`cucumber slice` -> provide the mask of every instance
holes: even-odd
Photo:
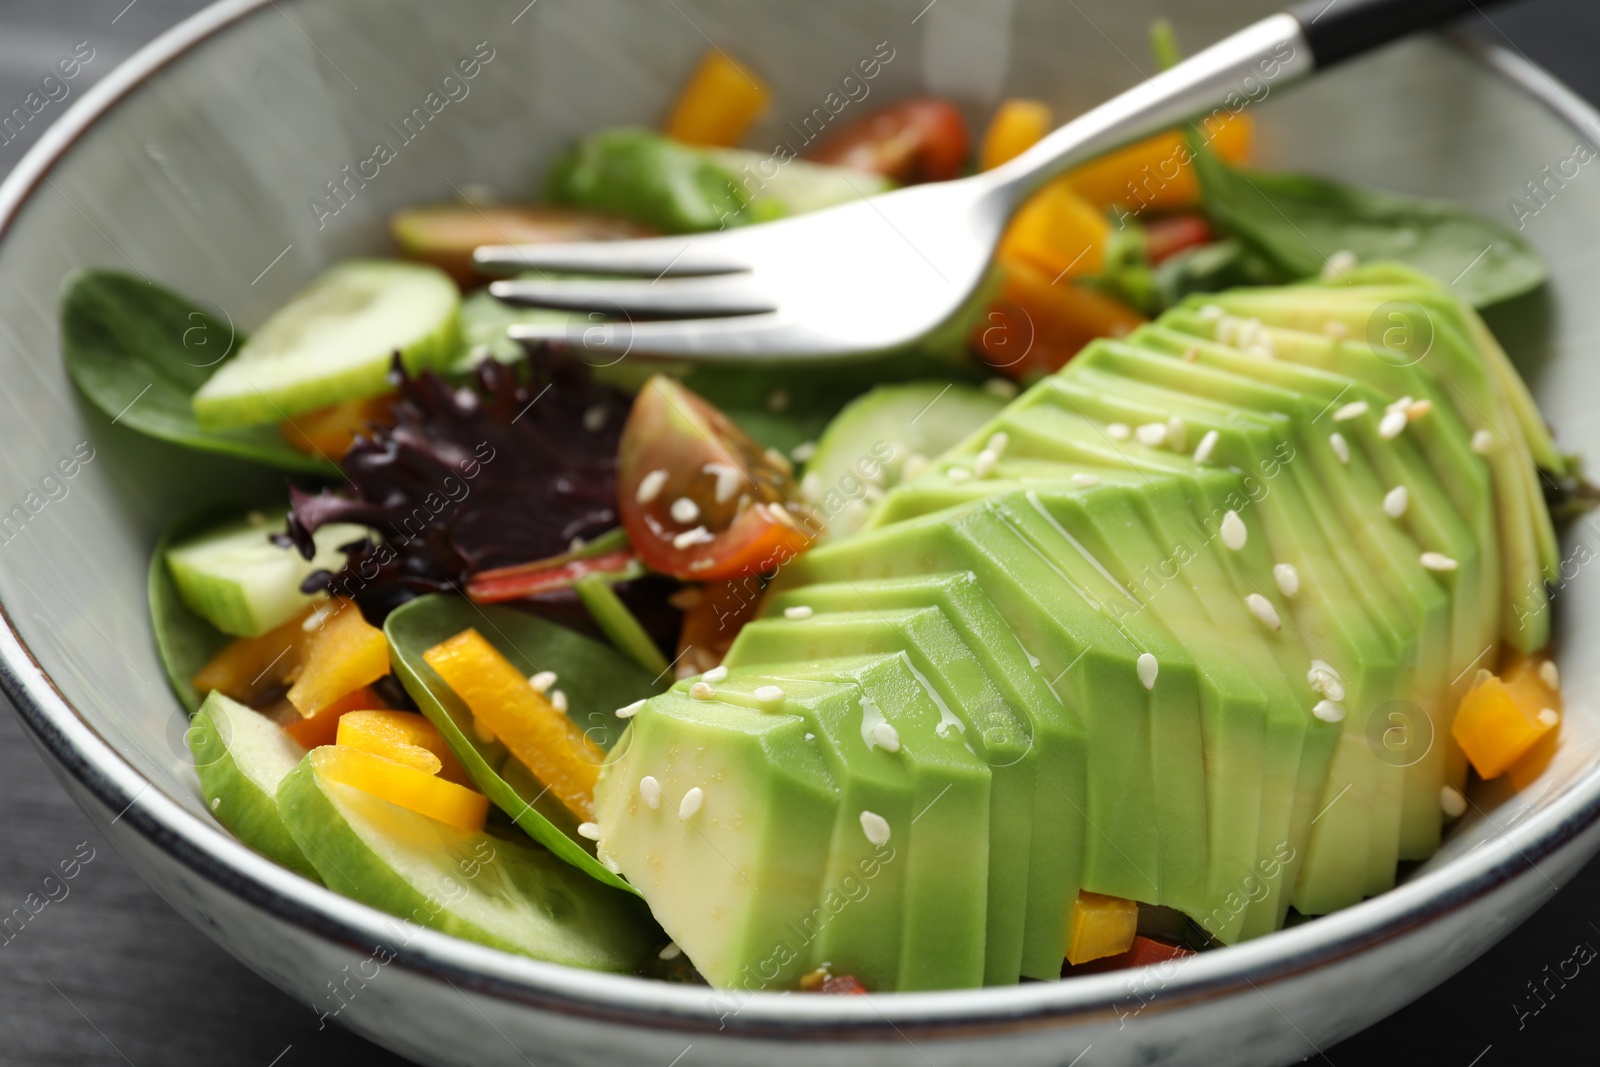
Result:
[[[874,173],[792,159],[784,162],[771,153],[725,148],[707,150],[708,155],[732,174],[736,185],[753,203],[772,202],[782,206],[783,214],[802,214],[827,208],[891,190],[895,187],[893,181]]]
[[[193,755],[203,795],[219,821],[246,845],[278,863],[314,880],[319,877],[292,837],[279,812],[276,797],[279,784],[302,760],[307,751],[266,716],[213,691],[193,718],[186,739]]]
[[[300,585],[315,569],[338,570],[345,560],[338,547],[367,536],[365,528],[352,524],[329,524],[315,533],[316,551],[312,560],[305,560],[296,549],[279,547],[268,539],[270,534],[284,532],[284,522],[271,523],[258,514],[203,533],[168,550],[165,561],[184,604],[225,633],[241,637],[256,637],[289,620],[314,598],[300,591]]]
[[[281,783],[277,796],[282,819],[330,888],[359,901],[427,927],[490,946],[569,966],[624,973],[637,970],[664,938],[641,900],[596,882],[548,852],[482,832],[466,833],[320,774],[319,763],[329,749],[313,750]]]
[[[383,393],[392,388],[386,378],[397,351],[408,371],[449,366],[459,349],[459,291],[446,273],[427,265],[392,261],[352,260],[329,269],[266,320],[234,358],[224,363],[193,396],[195,417],[203,428],[218,429],[277,422],[309,410]]]
[[[878,387],[849,403],[826,428],[800,482],[803,494],[826,513],[829,537],[838,538],[862,528],[873,501],[900,481],[907,461],[915,455],[931,460],[983,427],[1007,405],[1005,400],[983,389],[944,382],[917,382]]]

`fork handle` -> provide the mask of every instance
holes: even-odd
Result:
[[[1319,68],[1337,63],[1419,30],[1451,20],[1504,0],[1322,0],[1303,0],[1288,9],[1300,24],[1305,39]]]

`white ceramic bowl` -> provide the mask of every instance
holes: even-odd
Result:
[[[86,264],[130,270],[209,302],[228,320],[249,328],[327,262],[383,247],[387,213],[475,182],[508,194],[531,189],[551,156],[576,135],[613,122],[654,123],[710,41],[759,67],[778,97],[757,144],[808,114],[881,41],[895,54],[872,85],[872,104],[926,90],[956,95],[979,116],[1003,94],[1040,97],[1067,116],[1149,72],[1142,41],[1155,3],[1033,0],[810,0],[802,5],[728,0],[354,0],[226,0],[167,34],[78,100],[0,188],[0,518],[12,523],[0,535],[0,663],[5,688],[67,788],[164,898],[246,964],[336,1021],[412,1058],[435,1064],[678,1063],[801,1064],[1072,1064],[1155,1063],[1270,1064],[1300,1059],[1390,1012],[1452,974],[1528,915],[1600,847],[1595,641],[1600,599],[1584,570],[1594,526],[1570,530],[1558,608],[1568,710],[1560,758],[1521,794],[1484,789],[1442,853],[1393,891],[1358,907],[1175,968],[981,991],[860,997],[741,996],[564,969],[426,932],[401,945],[383,915],[281,870],[233,841],[199,802],[182,740],[184,720],[162,681],[146,619],[144,568],[160,527],[182,507],[218,493],[271,492],[275,476],[143,439],[86,407],[69,385],[58,358],[55,300],[63,275]],[[1407,43],[1259,105],[1264,161],[1459,200],[1511,222],[1507,201],[1570,151],[1597,116],[1539,71],[1510,56],[1432,38]],[[1558,190],[1526,227],[1553,267],[1551,288],[1493,317],[1569,450],[1600,454],[1593,402],[1600,370],[1584,351],[1600,330],[1599,185],[1578,181]],[[1186,2],[1179,31],[1196,48],[1267,10],[1265,4]],[[383,140],[398,154],[333,212],[328,190]],[[40,492],[40,479],[84,441],[94,456],[72,480]],[[440,85],[453,66],[477,52],[481,68],[470,82]],[[416,107],[428,110],[409,141],[396,128]]]

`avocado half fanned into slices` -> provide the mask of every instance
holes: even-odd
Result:
[[[743,629],[710,688],[681,683],[640,708],[597,788],[600,859],[621,870],[709,981],[728,988],[785,987],[824,962],[880,991],[968,986],[1057,977],[1079,889],[1181,909],[1223,944],[1278,930],[1289,909],[1320,915],[1392,886],[1397,862],[1428,857],[1440,844],[1442,786],[1463,786],[1467,767],[1449,732],[1470,665],[1500,642],[1526,652],[1545,646],[1557,546],[1534,466],[1564,468],[1523,383],[1476,315],[1439,285],[1401,267],[1369,266],[1340,283],[1244,290],[1197,298],[1123,339],[1097,341],[920,473],[890,487],[855,534],[826,541],[786,567],[762,618]]]

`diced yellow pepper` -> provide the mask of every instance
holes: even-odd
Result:
[[[1489,780],[1506,772],[1557,726],[1559,720],[1559,694],[1550,694],[1535,676],[1530,683],[1526,672],[1519,673],[1512,684],[1486,670],[1480,670],[1472,687],[1462,699],[1451,732],[1481,777]]]
[[[1018,261],[1033,264],[1053,281],[1096,274],[1103,269],[1105,248],[1111,232],[1110,224],[1104,214],[1077,194],[1064,180],[1058,179],[1034,194],[1023,206],[1007,229],[1000,246],[999,257],[1005,266]]]
[[[1051,130],[1052,115],[1048,105],[1040,101],[1021,99],[1011,99],[1003,102],[997,110],[986,131],[980,151],[980,169],[985,170],[993,169],[1020,155],[1043,138]]]
[[[716,49],[706,55],[675,105],[665,129],[667,136],[686,144],[716,147],[727,147],[737,144],[751,124],[767,107],[770,101],[770,90],[743,66]]]
[[[594,784],[606,755],[574,722],[556,708],[529,680],[474,629],[468,629],[424,652],[424,658],[474,714],[541,783],[575,815],[584,821],[594,821]]]
[[[304,664],[299,676],[287,694],[290,703],[308,718],[361,687],[369,685],[390,672],[388,648],[383,632],[367,623],[353,601],[335,598],[319,609],[318,624],[309,634],[303,654]]]
[[[335,745],[319,749],[318,769],[330,779],[358,789],[467,832],[482,830],[488,809],[488,800],[484,795],[394,760],[354,747]]]
[[[1067,173],[1066,179],[1078,193],[1101,210],[1120,203],[1136,213],[1145,210],[1168,210],[1192,206],[1198,201],[1199,191],[1185,134],[1173,130],[1112,153]],[[1211,118],[1205,121],[1210,147],[1225,161],[1239,165],[1248,159],[1253,139],[1253,119],[1243,112],[1223,119]]]
[[[338,721],[336,741],[338,745],[357,748],[400,762],[429,774],[437,774],[443,769],[443,762],[436,750],[445,747],[438,731],[419,714],[393,711],[358,710],[345,713]]]
[[[1134,901],[1080,890],[1074,903],[1068,923],[1064,955],[1069,963],[1076,965],[1100,958],[1122,954],[1132,947],[1137,930],[1138,906]]]
[[[286,732],[307,749],[336,744],[339,722],[344,713],[360,710],[383,710],[387,704],[369,687],[362,687],[318,711],[310,718],[303,717],[292,706],[288,706],[289,716],[283,727]]]
[[[292,619],[260,636],[234,640],[221,649],[192,679],[192,684],[202,696],[214,689],[236,701],[253,706],[273,690],[294,680],[301,669],[303,652],[309,636],[303,628],[304,619],[315,609],[310,605]]]

